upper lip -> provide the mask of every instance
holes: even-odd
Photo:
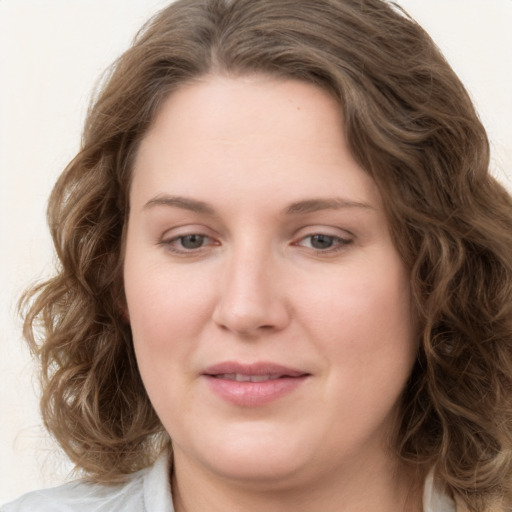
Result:
[[[251,376],[269,375],[283,377],[299,377],[309,375],[309,373],[295,368],[288,367],[278,364],[270,362],[258,362],[247,364],[231,361],[226,361],[208,367],[201,373],[211,376],[227,374],[237,374]]]

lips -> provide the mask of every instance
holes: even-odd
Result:
[[[282,377],[278,374],[249,375],[238,373],[231,373],[229,374],[222,374],[214,375],[213,377],[222,379],[231,380],[239,382],[264,382],[270,380],[274,380]]]
[[[267,362],[260,362],[252,364],[243,364],[235,362],[224,362],[207,368],[202,374],[208,384],[209,388],[215,395],[232,404],[243,407],[254,407],[266,405],[293,392],[306,381],[310,374],[301,370]]]

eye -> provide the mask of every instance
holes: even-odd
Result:
[[[302,238],[295,245],[315,250],[318,253],[334,253],[344,249],[348,245],[352,242],[352,240],[343,238],[337,236],[320,233],[309,235]]]
[[[162,245],[168,250],[175,253],[187,254],[188,253],[196,253],[208,246],[218,245],[217,242],[208,236],[198,233],[190,233],[162,240],[160,243]]]
[[[335,244],[336,240],[335,237],[327,235],[321,234],[316,235],[312,235],[309,237],[311,246],[316,249],[322,250],[331,248]]]
[[[193,249],[197,249],[201,247],[205,243],[206,236],[198,234],[191,234],[189,235],[182,236],[177,239],[182,247],[189,250]]]

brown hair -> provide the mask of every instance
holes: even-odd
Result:
[[[511,500],[512,485],[512,199],[489,173],[489,149],[486,135],[466,91],[427,34],[399,8],[382,0],[177,0],[144,26],[130,49],[115,63],[88,115],[81,150],[59,179],[49,201],[48,219],[60,264],[56,276],[25,294],[25,335],[41,362],[43,393],[41,402],[44,421],[71,459],[94,480],[110,483],[149,464],[159,447],[169,441],[146,395],[135,360],[129,327],[123,317],[122,249],[133,158],[162,101],[176,88],[208,72],[240,75],[257,72],[307,81],[327,90],[337,98],[344,115],[346,134],[354,157],[375,180],[383,194],[394,240],[409,269],[421,336],[417,361],[405,393],[396,453],[423,473],[433,467],[438,479],[473,510],[484,511],[494,499]]]

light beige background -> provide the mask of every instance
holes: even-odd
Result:
[[[15,303],[21,291],[31,280],[44,277],[51,272],[53,256],[44,216],[46,200],[55,178],[78,149],[81,128],[91,90],[102,71],[128,46],[132,37],[143,22],[168,1],[161,0],[0,0],[0,385],[0,504],[29,490],[59,483],[67,477],[70,467],[41,427],[37,407],[37,386],[29,356],[21,341],[19,323],[15,314]],[[512,4],[512,0],[400,0],[401,4],[430,32],[465,83],[478,107],[491,139],[493,152],[493,170],[512,190]]]

